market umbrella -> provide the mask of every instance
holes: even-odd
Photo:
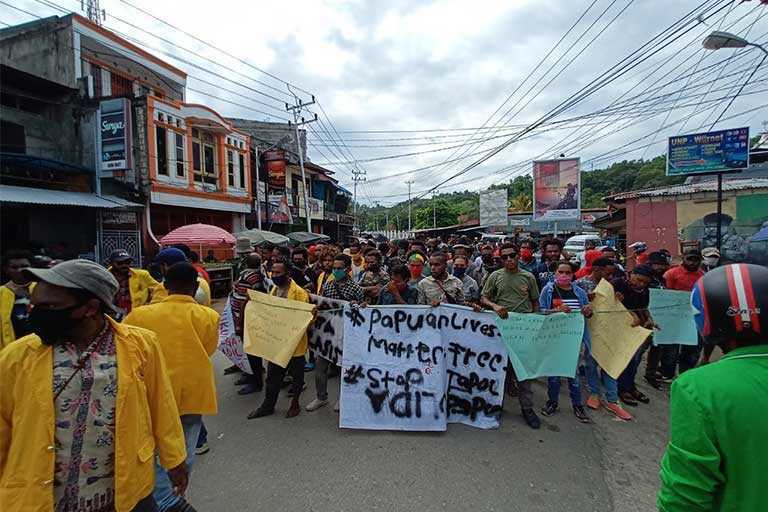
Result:
[[[173,230],[160,239],[161,244],[167,246],[177,244],[183,244],[197,246],[231,247],[235,245],[237,239],[232,234],[221,228],[216,226],[204,224],[191,224]]]
[[[289,239],[297,243],[302,244],[313,243],[313,242],[330,240],[330,237],[326,235],[317,233],[303,232],[296,232],[288,233],[287,236]]]
[[[275,245],[283,245],[289,242],[289,238],[281,234],[257,229],[253,229],[244,231],[237,234],[238,237],[248,238],[254,245],[259,246],[268,243]]]
[[[762,241],[768,241],[768,225],[766,225],[754,235],[752,236],[751,241],[757,242]]]

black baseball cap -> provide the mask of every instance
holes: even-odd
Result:
[[[109,262],[121,262],[128,261],[133,259],[131,255],[127,251],[123,249],[119,249],[112,252],[109,258]]]

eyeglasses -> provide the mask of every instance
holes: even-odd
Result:
[[[501,254],[499,257],[500,260],[513,259],[519,256],[518,255],[517,253],[509,253],[507,254]]]

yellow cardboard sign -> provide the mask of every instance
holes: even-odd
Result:
[[[603,278],[594,291],[595,297],[591,303],[594,314],[586,321],[590,336],[592,354],[602,369],[616,380],[642,344],[653,331],[640,326],[633,326],[634,318],[621,302],[616,299],[613,286]]]
[[[244,318],[244,349],[246,353],[263,358],[285,368],[292,357],[313,318],[313,313],[315,306],[311,304],[287,299],[249,290],[250,299],[245,307]]]

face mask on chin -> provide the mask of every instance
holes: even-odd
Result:
[[[71,332],[78,324],[83,319],[74,319],[70,317],[74,310],[80,307],[80,305],[76,305],[68,308],[57,310],[34,307],[30,310],[29,320],[32,330],[36,334],[40,337],[43,344],[51,346],[66,340],[67,334]]]

